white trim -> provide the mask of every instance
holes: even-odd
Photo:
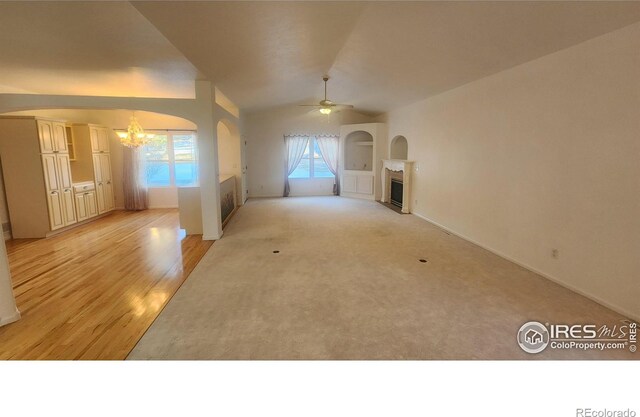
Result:
[[[0,327],[14,322],[19,320],[21,317],[21,315],[17,308],[14,314],[10,316],[2,318],[0,318]]]
[[[587,298],[635,321],[640,322],[640,316],[628,311],[621,307],[615,305],[565,282],[558,278],[543,272],[537,269],[519,261],[492,248],[478,242],[420,214],[413,212],[411,214],[440,228],[458,237],[476,245],[500,257],[526,269],[539,275],[561,286]]]
[[[207,235],[203,235],[202,240],[214,240],[212,241],[218,240],[222,237],[223,233],[224,232],[222,232],[219,237],[215,237]]]
[[[246,198],[283,198],[283,195],[281,194],[277,195],[250,195]]]

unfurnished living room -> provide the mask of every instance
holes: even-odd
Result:
[[[110,1],[35,2],[0,2],[0,217],[4,237],[0,255],[0,359],[35,360],[403,360],[638,359],[636,335],[640,304],[640,2],[616,1],[284,1]]]

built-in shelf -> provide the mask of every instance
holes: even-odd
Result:
[[[65,127],[67,139],[67,145],[69,156],[69,160],[72,161],[76,161],[75,143],[74,142],[72,126],[70,125],[66,125]]]

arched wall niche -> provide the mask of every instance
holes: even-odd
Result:
[[[360,130],[349,133],[345,138],[344,153],[344,158],[343,165],[345,170],[364,171],[372,171],[373,167],[373,144],[374,146],[373,136],[368,132]]]
[[[404,136],[398,135],[393,138],[390,145],[390,159],[404,160],[408,160],[408,144],[407,140]]]

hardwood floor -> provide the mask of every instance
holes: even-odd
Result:
[[[117,211],[108,216],[60,235],[46,239],[19,239],[6,242],[15,295],[22,319],[0,329],[0,359],[124,359],[132,349],[212,244],[212,241],[202,241],[199,235],[185,237],[184,231],[178,228],[178,211],[171,209],[137,212]]]

